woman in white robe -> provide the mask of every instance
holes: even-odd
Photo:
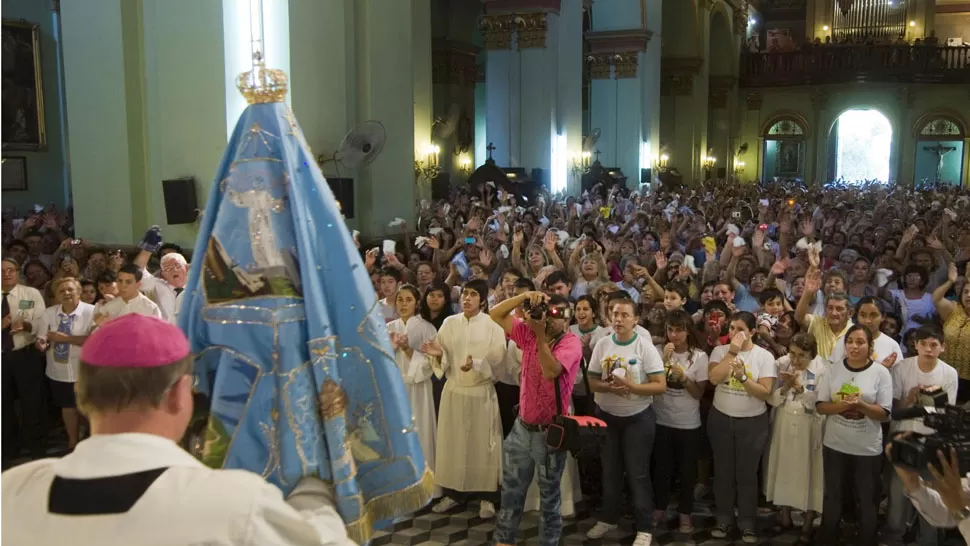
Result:
[[[482,311],[486,305],[488,288],[484,281],[472,280],[466,284],[461,296],[461,313],[446,318],[435,340],[422,346],[421,350],[432,358],[434,374],[447,376],[439,410],[437,436],[435,482],[443,488],[444,499],[432,509],[437,513],[444,513],[464,503],[471,492],[483,497],[480,507],[480,516],[484,519],[494,518],[497,493],[501,478],[502,444],[502,427],[494,381],[503,374],[502,365],[505,354],[505,335],[501,327]]]
[[[802,536],[810,535],[814,518],[822,509],[824,484],[822,446],[824,417],[816,412],[817,387],[828,366],[827,361],[817,355],[815,337],[807,333],[795,334],[790,343],[789,354],[778,363],[779,375],[775,388],[767,401],[776,408],[765,480],[766,499],[781,507],[780,516],[782,527],[792,526],[791,513],[792,508],[805,512]]]
[[[386,325],[395,351],[395,360],[400,371],[411,403],[413,417],[426,463],[431,470],[435,471],[435,450],[436,420],[431,379],[433,372],[430,358],[420,351],[422,344],[435,338],[437,332],[431,324],[416,314],[420,295],[417,288],[411,285],[403,285],[398,289],[395,299],[395,307],[399,317]]]

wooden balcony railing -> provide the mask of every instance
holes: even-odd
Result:
[[[759,87],[792,86],[868,81],[961,84],[970,83],[970,47],[948,47],[893,45],[829,45],[791,52],[742,53],[740,69],[740,87]]]

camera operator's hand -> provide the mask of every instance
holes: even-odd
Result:
[[[929,473],[933,476],[933,481],[927,484],[939,493],[942,501],[952,513],[958,513],[968,505],[968,501],[964,496],[964,490],[959,470],[959,461],[956,449],[951,447],[949,453],[949,461],[941,449],[936,452],[942,469],[942,475],[932,464],[928,464]]]
[[[544,293],[539,291],[530,291],[523,294],[531,306],[537,306],[543,304],[548,300],[548,296]]]
[[[903,484],[906,491],[914,491],[920,487],[920,477],[918,472],[915,472],[894,464],[893,467]],[[885,453],[888,459],[892,462],[892,443],[891,441],[886,444]],[[895,435],[894,439],[901,439],[911,435],[913,431],[909,431]]]

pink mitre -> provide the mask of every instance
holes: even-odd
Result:
[[[111,320],[99,327],[82,345],[81,362],[96,367],[147,368],[168,365],[183,359],[190,354],[188,339],[178,327],[160,318],[136,314],[129,314]]]

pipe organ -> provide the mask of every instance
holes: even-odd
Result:
[[[886,41],[892,41],[906,33],[907,21],[907,9],[912,0],[834,0],[834,9],[832,31],[833,40],[840,41],[846,38],[873,38]]]

